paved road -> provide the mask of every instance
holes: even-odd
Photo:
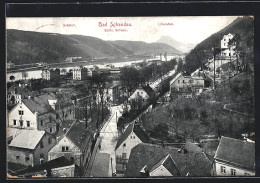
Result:
[[[111,107],[111,117],[106,123],[103,127],[100,132],[101,144],[100,153],[108,153],[112,159],[112,168],[110,165],[109,168],[113,170],[109,170],[109,172],[115,172],[116,168],[115,153],[115,148],[117,141],[118,137],[117,122],[118,118],[121,117],[122,108],[121,104],[120,106],[115,106]]]

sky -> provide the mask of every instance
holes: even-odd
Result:
[[[217,32],[235,20],[238,16],[188,16],[184,17],[73,17],[37,18],[33,17],[27,18],[6,18],[6,29],[16,29],[20,30],[42,32],[66,34],[73,34],[91,36],[106,40],[120,40],[143,41],[148,43],[155,42],[160,39],[161,36],[168,36],[180,42],[197,44],[216,32]],[[128,26],[121,26],[111,27],[111,21],[114,26],[117,23],[128,24]],[[109,33],[104,29],[109,30]]]

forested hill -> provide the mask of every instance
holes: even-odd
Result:
[[[155,51],[160,53],[164,53],[165,51],[173,53],[174,52],[179,53],[176,49],[166,44],[158,43],[148,43],[133,41],[124,41],[124,44],[120,44],[123,42],[111,41],[107,41],[97,38],[88,36],[74,35],[68,35],[48,33],[33,32],[27,31],[13,30],[9,29],[11,30],[7,30],[7,62],[11,61],[15,64],[20,64],[35,63],[44,62],[48,63],[59,62],[64,60],[68,57],[81,57],[85,60],[92,58],[113,57],[123,57],[131,55],[135,55],[148,54],[154,55]]]
[[[212,35],[208,38],[203,41],[199,44],[186,56],[185,61],[184,70],[185,70],[189,73],[193,72],[194,71],[207,61],[208,58],[212,58],[213,57],[212,48],[214,47],[214,43],[216,47],[220,47],[220,42],[224,35],[229,34],[227,33],[235,34],[239,34],[241,39],[240,44],[241,48],[246,52],[249,52],[253,50],[254,34],[254,24],[253,20],[254,21],[252,17],[242,17],[235,20],[230,24],[229,25],[218,32]]]
[[[159,42],[153,43],[147,43],[140,41],[123,41],[119,40],[117,41],[109,41],[116,46],[119,46],[127,49],[128,50],[129,50],[137,55],[155,55],[162,54],[166,52],[169,53],[177,54],[181,54],[183,53],[179,50],[165,43],[157,43]]]

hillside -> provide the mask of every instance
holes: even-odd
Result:
[[[212,50],[214,43],[216,47],[220,47],[220,42],[224,35],[228,34],[229,33],[235,34],[239,34],[241,38],[240,45],[242,49],[246,52],[250,52],[250,50],[253,50],[253,42],[254,38],[253,37],[254,35],[253,30],[254,26],[253,18],[249,17],[245,17],[241,18],[238,18],[235,20],[230,24],[229,25],[218,32],[212,35],[208,38],[203,41],[199,44],[186,56],[184,69],[190,73],[194,71],[201,66],[202,62],[205,63],[208,59],[213,57]]]
[[[90,60],[91,58],[118,57],[123,57],[131,55],[153,55],[157,53],[171,52],[172,53],[174,52],[179,53],[179,51],[166,44],[137,42],[131,41],[105,41],[101,39],[93,37],[88,36],[74,35],[67,35],[35,32],[15,30],[7,30],[7,62],[11,61],[15,64],[24,64],[44,62],[48,63],[59,62],[64,60],[68,57],[81,57],[85,60]]]
[[[118,40],[120,41],[110,41],[110,43],[120,47],[126,48],[128,50],[132,52],[136,55],[149,55],[162,54],[166,52],[168,53],[181,54],[182,54],[182,52],[164,43],[147,43],[140,41],[124,41]]]
[[[187,43],[183,43],[175,40],[169,36],[163,36],[156,42],[159,43],[164,43],[169,45],[185,53],[186,52],[188,52],[196,46],[195,44]]]

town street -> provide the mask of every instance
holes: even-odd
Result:
[[[120,106],[115,106],[111,107],[111,117],[106,123],[103,127],[100,132],[101,143],[101,147],[99,151],[101,153],[108,153],[112,159],[112,169],[111,171],[111,166],[108,167],[110,168],[109,172],[115,172],[116,168],[115,149],[118,137],[117,122],[118,118],[121,117],[122,113],[122,105],[118,105]]]

